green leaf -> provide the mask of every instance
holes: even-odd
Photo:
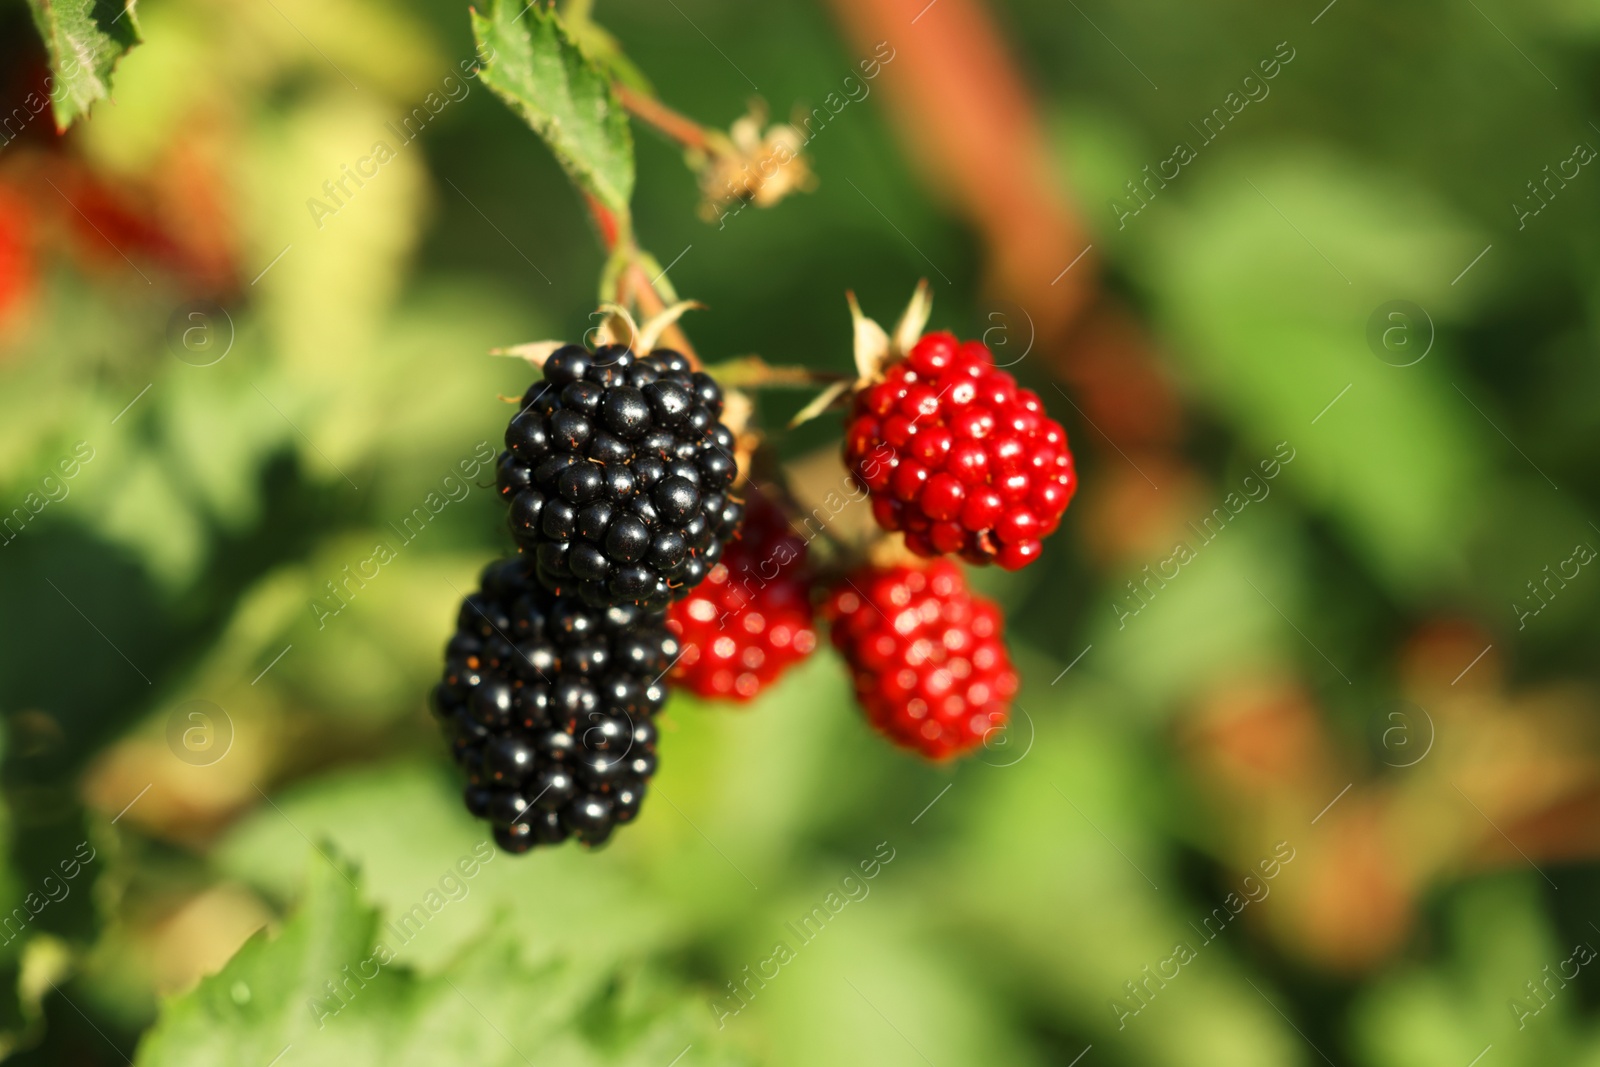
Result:
[[[657,970],[588,953],[556,954],[499,921],[438,973],[422,973],[393,958],[406,939],[427,937],[438,912],[456,904],[438,889],[387,923],[363,900],[350,871],[315,852],[309,853],[308,888],[299,909],[275,938],[259,932],[217,974],[167,1002],[139,1048],[137,1067],[210,1067],[217,1064],[269,1064],[282,1054],[284,1067],[347,1067],[351,1064],[415,1067],[467,1062],[482,1067],[520,1067],[528,1063],[664,1065],[693,1044],[697,1063],[740,1063],[740,1050],[716,1044],[705,1001],[668,982]]]
[[[86,115],[94,102],[110,95],[110,74],[120,57],[140,40],[132,0],[28,0],[33,18],[48,50],[51,69],[50,95],[58,131],[65,131],[78,117]]]
[[[256,932],[220,972],[202,981],[195,989],[166,1003],[155,1026],[140,1043],[138,1065],[270,1062],[288,1045],[313,1046],[320,1020],[307,1007],[308,1002],[319,1003],[327,995],[323,982],[343,977],[342,969],[368,960],[378,916],[357,897],[349,871],[317,858],[310,869],[310,886],[299,911],[275,939]],[[381,973],[374,984],[393,985],[396,976]]]
[[[619,216],[626,217],[634,179],[632,136],[626,115],[614,95],[609,78],[572,40],[556,14],[547,8],[491,0],[488,16],[472,11],[473,30],[483,62],[482,81],[522,116],[546,142],[574,181]]]
[[[566,27],[569,34],[582,51],[616,82],[636,91],[653,96],[655,91],[647,76],[626,54],[621,45],[608,31],[590,19],[574,20],[570,10],[566,16]]]

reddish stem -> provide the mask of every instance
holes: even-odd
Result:
[[[593,196],[585,192],[584,198],[606,251],[612,255],[626,239],[630,251],[628,263],[617,277],[615,299],[620,306],[637,306],[644,318],[663,312],[666,305],[649,275],[638,262],[630,233],[626,233],[616,214]],[[699,370],[700,363],[692,345],[681,329],[674,324],[663,331],[662,338],[666,343],[686,356],[695,368]]]
[[[631,260],[619,279],[619,289],[625,298],[621,302],[626,306],[627,296],[631,296],[644,317],[648,318],[661,313],[666,307],[665,302],[655,287],[649,275],[637,260]],[[701,364],[693,347],[686,335],[677,324],[673,323],[662,332],[661,339],[670,347],[686,356],[695,370],[700,370]]]
[[[615,214],[591,194],[584,192],[584,198],[599,233],[604,249],[609,253],[614,251],[621,236],[621,225]]]
[[[716,147],[706,129],[698,123],[663,104],[654,98],[638,92],[620,83],[615,83],[613,87],[619,101],[627,111],[685,147],[708,153],[716,152]]]

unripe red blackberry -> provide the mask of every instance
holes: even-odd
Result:
[[[433,692],[433,704],[467,778],[466,805],[474,815],[491,821],[496,841],[510,852],[524,852],[538,844],[556,844],[571,836],[593,846],[605,841],[616,825],[634,818],[656,767],[654,716],[667,698],[660,680],[678,653],[678,641],[666,628],[660,613],[633,606],[595,608],[574,597],[554,594],[538,583],[525,556],[490,564],[483,574],[480,590],[463,601],[455,633],[447,645],[444,678]]]
[[[660,348],[641,358],[623,345],[604,345],[593,352],[570,344],[551,354],[508,427],[497,473],[501,495],[509,501],[512,533],[535,564],[537,579],[552,592],[569,593],[592,605],[637,604],[658,609],[687,594],[714,567],[742,516],[742,504],[728,495],[736,476],[733,433],[718,420],[724,403],[720,387],[679,353]]]
[[[941,559],[927,566],[868,567],[850,575],[830,596],[825,607],[833,643],[849,664],[857,697],[872,724],[896,743],[937,761],[961,754],[983,743],[988,733],[1003,726],[1019,682],[1003,643],[1001,614],[995,604],[970,592],[957,564]]]
[[[889,365],[881,379],[857,391],[845,435],[845,464],[871,494],[874,517],[884,529],[904,532],[907,546],[919,556],[958,554],[972,564],[996,563],[1012,571],[1039,557],[1042,538],[1054,532],[1077,484],[1064,429],[1048,416],[1036,393],[1018,387],[1012,375],[995,367],[991,353],[981,342],[959,342],[947,332],[922,336],[903,360]]]
[[[667,626],[679,637],[683,650],[672,672],[673,679],[702,697],[747,701],[814,650],[816,644],[805,541],[795,534],[782,512],[759,495],[750,499],[745,522],[717,565],[698,588],[668,609]]]

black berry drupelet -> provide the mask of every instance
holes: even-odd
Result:
[[[554,594],[539,584],[525,555],[490,564],[482,576],[481,589],[464,600],[454,635],[447,646],[444,677],[433,693],[433,707],[467,776],[466,805],[474,815],[491,821],[498,845],[514,854],[572,837],[592,846],[604,842],[616,826],[635,818],[656,765],[654,716],[666,699],[660,680],[679,650],[660,613],[632,605],[595,608],[572,596]]]
[[[742,504],[729,495],[736,476],[733,434],[719,420],[724,403],[720,387],[679,353],[661,348],[641,357],[623,345],[606,345],[594,351],[572,344],[552,353],[507,429],[497,477],[500,493],[509,502],[511,530],[522,549],[534,559],[536,578],[552,592],[575,595],[590,605],[636,604],[658,609],[686,595],[714,567],[743,516]]]

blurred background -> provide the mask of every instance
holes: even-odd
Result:
[[[62,137],[45,114],[6,129],[0,156],[0,700],[0,1052],[36,1064],[668,1063],[1498,1066],[1600,1063],[1600,821],[1597,317],[1600,313],[1599,8],[1572,0],[1446,2],[910,0],[601,2],[594,12],[672,107],[724,128],[761,97],[777,120],[826,108],[806,147],[815,189],[708,225],[678,148],[637,127],[636,229],[682,293],[710,305],[685,323],[702,355],[849,368],[847,289],[890,322],[922,276],[934,286],[933,326],[984,339],[1069,429],[1083,486],[1043,559],[1023,575],[972,574],[1005,607],[1023,684],[1007,736],[961,764],[932,767],[884,744],[862,722],[829,648],[747,710],[674,699],[663,719],[662,768],[642,817],[601,852],[487,853],[425,704],[460,598],[510,541],[488,475],[463,486],[457,464],[495,448],[529,370],[488,349],[584,331],[603,257],[577,197],[543,145],[474,79],[414,131],[399,124],[474,52],[460,0],[146,0],[110,99]],[[0,112],[11,115],[48,72],[25,5],[0,4]],[[329,594],[413,509],[443,497],[428,524],[344,604]],[[309,206],[382,139],[397,151],[331,213]],[[835,446],[835,418],[777,438],[795,461]],[[822,905],[832,918],[808,941],[789,926]],[[779,427],[800,398],[764,400],[765,424]],[[398,958],[363,968],[377,936]]]

